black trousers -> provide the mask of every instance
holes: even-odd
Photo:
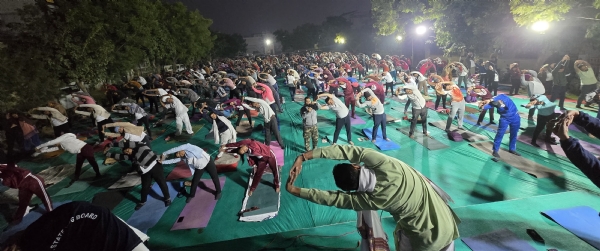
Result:
[[[597,84],[594,84],[590,85],[582,85],[581,87],[581,91],[577,101],[577,106],[580,106],[588,93],[590,93],[596,90],[597,88]],[[586,103],[586,105],[590,105],[588,104]]]
[[[446,105],[447,95],[436,95],[435,107],[436,111],[439,106],[440,100],[442,101],[442,106],[445,110],[446,109]]]
[[[493,82],[488,82],[488,87],[489,85],[488,89],[493,96],[496,96],[498,91],[498,82],[496,81],[491,81]]]
[[[317,98],[317,93],[316,88],[306,88],[308,89],[307,92],[307,97],[311,97],[314,100],[318,99]]]
[[[252,124],[252,120],[251,113],[249,109],[245,109],[243,110],[238,110],[237,113],[238,118],[237,119],[236,124],[235,122],[236,127],[239,126],[242,120],[243,115],[245,114],[247,117],[250,124],[251,126]]]
[[[196,191],[200,180],[205,170],[206,171],[208,172],[214,184],[217,193],[221,193],[221,188],[219,179],[215,163],[213,159],[211,158],[207,165],[204,169],[199,170],[195,170],[195,172],[193,176],[189,194],[191,198],[195,197]]]
[[[166,184],[163,167],[161,163],[157,163],[151,170],[146,173],[141,175],[142,188],[141,191],[141,203],[145,203],[147,201],[147,197],[150,191],[152,184],[153,178],[157,182],[163,194],[164,200],[170,199],[170,195]]]
[[[395,93],[393,92],[394,82],[390,82],[385,84],[385,88],[386,88],[384,93],[387,94],[389,88],[391,94]]]
[[[229,100],[230,99],[231,99],[235,97],[235,98],[239,99],[241,98],[240,95],[240,91],[237,87],[236,89],[230,90]]]
[[[113,120],[110,118],[103,120],[99,122],[97,122],[98,133],[100,141],[101,142],[103,142],[105,138],[105,134],[104,134],[102,126],[106,124],[113,123]]]
[[[420,109],[415,109],[413,106],[412,111],[412,116],[410,128],[409,135],[413,135],[417,124],[419,116],[422,120],[423,134],[427,134],[427,118],[428,108],[424,107]]]
[[[147,132],[147,134],[150,138],[152,137],[151,132],[150,125],[149,121],[148,116],[145,116],[137,120],[137,126],[141,126],[143,124]]]
[[[159,104],[158,97],[150,96],[148,96],[149,103],[150,109],[150,113],[155,113],[154,110],[155,109],[156,109],[156,113],[160,112],[158,111],[159,107],[158,102]]]
[[[342,118],[336,118],[336,127],[334,132],[333,143],[337,143],[338,138],[341,131],[342,127],[345,127],[347,135],[347,138],[350,143],[351,139],[351,126],[350,115],[349,113],[346,117]]]
[[[144,95],[143,96],[144,89],[140,89],[136,91],[135,97],[135,101],[138,102],[138,100],[141,100],[142,102],[142,107],[145,106]]]
[[[480,112],[477,123],[479,123],[483,121],[486,112],[489,111],[490,118],[490,122],[493,122],[494,120],[494,112],[495,108],[491,108],[486,110],[485,109]]]
[[[70,129],[68,123],[66,123],[59,126],[54,126],[53,129],[55,137],[58,137],[62,135],[70,132]]]
[[[509,94],[511,95],[516,94],[518,94],[520,87],[521,83],[520,79],[511,79],[511,86]]]
[[[278,126],[277,118],[274,114],[268,123],[265,123],[265,143],[267,146],[270,145],[271,139],[271,133],[273,133],[274,134],[277,141],[282,148],[286,147],[285,146],[281,137],[280,134]]]
[[[560,114],[556,113],[553,113],[553,114],[545,116],[543,115],[539,115],[538,113],[537,120],[536,124],[537,123],[532,136],[532,143],[536,143],[537,139],[537,138],[544,128],[546,128],[547,122],[555,118]],[[545,139],[548,140],[551,138],[552,131],[550,130],[546,130],[545,135]],[[533,110],[535,109],[530,109]]]
[[[564,108],[564,101],[566,97],[566,90],[567,90],[566,86],[562,86],[554,85],[552,89],[552,94],[550,100],[552,102],[553,102],[557,99],[559,99],[559,103],[558,105],[561,109]]]

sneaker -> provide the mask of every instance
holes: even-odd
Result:
[[[539,148],[541,147],[535,142],[530,142],[531,145]]]
[[[187,197],[186,199],[186,203],[188,203],[195,197]]]
[[[42,152],[36,152],[31,155],[32,157],[36,157],[42,154],[40,153]]]
[[[509,150],[508,152],[517,156],[521,156],[521,154],[519,154],[519,153],[515,151]]]
[[[165,200],[164,201],[165,207],[167,207],[171,205],[171,199],[170,198]]]
[[[134,209],[136,212],[138,210],[146,204],[144,203],[137,203]]]
[[[477,122],[476,124],[477,126],[481,126],[481,122]]]
[[[493,154],[492,155],[496,158],[500,158],[500,156],[498,152],[493,152]]]
[[[578,105],[575,107],[580,109],[583,108],[579,105]]]
[[[216,193],[215,196],[215,200],[219,200],[221,197],[221,193],[222,195],[221,191],[220,191]]]
[[[490,121],[490,124],[496,124],[496,122],[492,121]]]

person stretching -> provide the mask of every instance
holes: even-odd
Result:
[[[215,188],[215,201],[221,198],[221,187],[214,160],[204,150],[197,146],[188,143],[177,147],[173,148],[163,153],[161,159],[163,164],[174,164],[183,161],[187,164],[190,169],[195,170],[193,175],[192,182],[186,203],[189,203],[195,196],[199,182],[205,170],[209,173],[214,184]],[[175,154],[175,158],[164,160],[171,154]]]
[[[276,192],[279,193],[280,189],[279,170],[276,156],[269,146],[261,143],[253,139],[246,139],[241,141],[224,145],[220,148],[220,152],[226,151],[232,153],[243,155],[247,153],[247,159],[250,166],[253,167],[252,182],[247,192],[247,196],[251,196],[260,182],[260,181],[268,165],[274,176],[273,184]],[[243,163],[245,158],[241,157]]]
[[[535,128],[532,136],[531,145],[538,147],[540,147],[537,143],[537,138],[544,128],[546,128],[548,122],[556,118],[559,114],[555,112],[556,104],[550,101],[544,94],[540,94],[532,97],[530,101],[525,107],[529,109],[537,109],[538,111],[537,119]],[[558,141],[551,136],[552,132],[552,129],[547,129],[545,136],[545,141],[552,144],[558,144]]]
[[[47,142],[36,147],[36,152],[39,153],[53,152],[59,150],[59,148],[53,145],[58,145],[66,151],[70,152],[72,154],[76,154],[76,162],[74,179],[71,182],[71,184],[78,180],[81,172],[81,170],[84,160],[87,160],[89,164],[93,167],[93,169],[96,173],[96,179],[100,178],[101,174],[99,170],[99,167],[94,157],[94,147],[81,140],[77,139],[76,135],[71,133],[66,133],[55,139]]]
[[[215,140],[215,144],[225,145],[226,144],[236,142],[237,134],[236,130],[228,119],[220,112],[211,107],[203,105],[200,111],[202,113],[205,120],[212,124],[212,127],[209,133],[213,132],[213,136]],[[203,111],[206,109],[208,111]]]
[[[338,138],[341,131],[342,127],[345,127],[348,141],[349,144],[353,145],[351,138],[351,125],[348,106],[347,108],[343,102],[333,95],[328,93],[323,93],[316,96],[319,98],[323,97],[327,97],[325,100],[326,105],[322,106],[322,108],[326,107],[336,113],[336,127],[334,133],[332,144],[336,144]]]
[[[286,149],[282,139],[280,135],[277,118],[274,111],[268,103],[261,99],[254,98],[248,97],[244,97],[243,100],[247,100],[253,103],[254,108],[259,110],[259,114],[262,114],[264,119],[265,135],[265,144],[270,144],[271,140],[271,132],[274,134],[277,141],[282,149]]]
[[[355,113],[355,109],[356,105],[355,94],[354,88],[351,82],[351,81],[346,78],[341,77],[337,79],[340,87],[342,88],[344,96],[344,103],[347,107],[351,109],[351,117],[356,120]]]
[[[409,100],[406,105],[404,110],[404,114],[407,115],[408,106],[412,104],[412,116],[411,123],[409,133],[409,138],[414,138],[414,133],[419,116],[422,122],[423,135],[430,137],[429,133],[427,131],[427,117],[428,109],[425,105],[426,101],[422,95],[419,91],[417,85],[404,85],[404,92]],[[402,93],[399,93],[399,89],[397,89],[396,94],[398,97]]]
[[[381,125],[382,136],[387,142],[391,139],[387,138],[386,127],[387,121],[384,106],[379,99],[378,99],[370,88],[366,88],[359,92],[356,96],[356,105],[361,108],[366,107],[370,108],[372,113],[374,122],[372,134],[372,142],[375,144],[379,127]],[[367,102],[361,103],[360,98],[363,94]]]
[[[190,135],[194,133],[189,119],[188,113],[187,113],[189,109],[177,98],[170,94],[166,94],[161,97],[160,101],[163,106],[168,109],[172,108],[175,110],[176,120],[176,129],[177,127],[176,135],[181,135],[182,128],[185,124],[186,132]]]
[[[144,206],[151,188],[153,179],[157,182],[162,192],[165,207],[168,207],[171,203],[170,196],[165,179],[163,167],[161,161],[151,149],[146,145],[142,143],[129,141],[122,141],[118,143],[118,147],[122,149],[123,154],[111,153],[109,152],[105,154],[106,157],[118,160],[129,160],[132,162],[132,166],[141,174],[141,181],[142,185],[140,202],[135,206],[135,210],[138,210]]]
[[[445,131],[450,133],[450,128],[455,115],[458,113],[458,129],[463,129],[463,118],[465,111],[465,106],[466,102],[460,89],[457,85],[452,84],[446,86],[445,90],[447,94],[449,94],[452,98],[451,106],[452,108],[447,120]]]
[[[143,143],[151,148],[150,140],[149,136],[144,132],[144,128],[127,122],[116,122],[114,123],[107,124],[103,126],[103,130],[106,128],[114,128],[115,133],[107,132],[106,135],[110,137],[118,138],[119,136],[123,137],[123,140]],[[111,147],[113,143],[109,143],[106,147]]]
[[[151,140],[152,136],[148,115],[145,110],[138,105],[133,103],[121,103],[117,105],[113,105],[113,109],[112,110],[118,113],[128,113],[133,115],[135,119],[131,122],[134,124],[137,124],[137,126],[141,126],[143,124],[146,131]],[[121,109],[115,109],[119,106],[121,106]]]
[[[9,159],[8,164],[0,164],[0,181],[4,186],[15,189],[18,189],[18,198],[19,200],[18,207],[12,219],[11,225],[15,225],[21,222],[24,216],[27,212],[28,207],[32,197],[35,194],[42,202],[45,205],[47,213],[53,210],[52,202],[45,188],[45,184],[43,178],[37,175],[33,174],[28,170],[16,166],[13,160]]]
[[[509,152],[515,155],[520,156],[520,155],[516,150],[517,135],[520,128],[520,118],[517,107],[511,99],[506,94],[500,94],[492,99],[483,101],[479,105],[480,109],[491,109],[496,108],[499,115],[500,113],[500,119],[498,127],[498,130],[494,139],[493,152],[493,156],[497,158],[500,157],[498,153],[502,140],[507,128],[510,127],[510,131]]]
[[[317,103],[312,101],[310,97],[305,97],[304,102],[304,106],[300,109],[300,113],[303,119],[303,135],[305,146],[305,148],[308,152],[310,149],[310,142],[312,138],[313,149],[317,148],[319,135],[317,124],[317,110],[319,110],[319,107]]]
[[[110,123],[113,123],[110,112],[107,111],[101,106],[93,104],[83,104],[78,106],[79,107],[88,108],[89,116],[93,118],[94,118],[95,122],[97,126],[99,138],[100,141],[96,143],[98,144],[104,141],[105,136],[102,130],[103,125]],[[76,111],[76,113],[84,115],[88,115],[88,113],[84,113],[82,112]]]
[[[480,85],[478,85],[473,88],[473,92],[479,97],[480,97],[482,101],[491,100],[493,97],[491,92],[486,88]],[[494,109],[485,109],[480,112],[477,123],[478,127],[479,126],[483,120],[485,116],[486,111],[489,110],[490,122],[490,124],[495,124],[494,119]]]

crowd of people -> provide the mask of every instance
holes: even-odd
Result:
[[[446,132],[451,133],[451,125],[455,124],[462,130],[466,104],[478,102],[480,109],[478,124],[482,123],[488,112],[490,123],[495,123],[494,114],[499,114],[498,128],[493,147],[493,154],[496,158],[507,127],[510,135],[509,152],[518,156],[516,140],[521,121],[518,107],[510,97],[524,87],[530,100],[522,109],[528,109],[530,119],[538,112],[532,145],[537,146],[538,135],[546,128],[546,141],[561,145],[571,161],[596,184],[600,186],[600,162],[567,134],[570,123],[578,124],[594,135],[600,136],[600,120],[584,113],[564,108],[567,78],[571,74],[577,74],[581,80],[581,93],[576,108],[598,101],[596,77],[589,63],[581,60],[572,61],[568,55],[555,64],[545,65],[538,71],[522,69],[516,63],[509,66],[510,94],[497,94],[501,78],[496,57],[475,61],[471,54],[455,63],[429,58],[416,63],[404,56],[309,52],[305,54],[286,54],[277,56],[219,59],[203,63],[181,73],[151,74],[134,78],[121,85],[104,85],[106,102],[98,102],[89,93],[78,91],[69,96],[74,107],[69,111],[56,100],[25,113],[11,111],[6,114],[6,135],[8,163],[0,167],[0,176],[4,185],[19,189],[19,206],[10,224],[17,224],[24,218],[33,194],[40,198],[54,220],[43,218],[34,224],[59,224],[54,230],[61,231],[64,227],[60,221],[85,212],[93,212],[102,221],[112,222],[111,228],[129,228],[109,213],[87,204],[71,204],[59,213],[54,209],[41,177],[15,164],[23,154],[35,156],[62,149],[76,155],[75,171],[70,184],[79,179],[84,161],[90,162],[97,179],[102,177],[93,149],[108,140],[104,153],[106,157],[131,162],[132,168],[141,174],[141,194],[135,210],[144,207],[153,180],[159,184],[166,207],[172,203],[163,172],[163,165],[183,161],[195,170],[187,202],[195,196],[196,187],[205,169],[209,173],[215,185],[215,199],[221,199],[221,189],[214,160],[227,152],[247,160],[254,169],[254,181],[246,192],[251,197],[267,167],[273,171],[275,192],[280,192],[279,167],[270,145],[272,135],[283,150],[288,145],[281,133],[280,115],[283,111],[298,113],[302,116],[305,153],[298,156],[289,172],[286,190],[296,196],[319,204],[358,211],[360,217],[374,217],[362,210],[385,210],[392,214],[397,223],[394,238],[398,250],[454,250],[453,242],[459,235],[457,226],[460,222],[447,203],[450,197],[430,180],[402,161],[372,149],[354,146],[350,118],[356,118],[355,107],[364,108],[373,118],[372,143],[379,137],[390,142],[386,129],[386,110],[390,108],[390,99],[405,101],[404,114],[411,107],[409,138],[414,138],[417,125],[421,123],[423,135],[432,137],[427,131],[428,102],[434,102],[434,110],[447,110]],[[152,149],[152,128],[167,118],[174,117],[176,129],[166,140],[185,134],[193,134],[191,118],[197,116],[207,121],[220,152],[214,158],[199,146],[187,143],[161,153]],[[344,193],[295,187],[294,183],[301,171],[303,162],[318,158],[346,160],[352,164],[338,164],[333,169],[334,182]],[[335,114],[335,129],[328,146],[319,148],[318,113],[327,112],[321,110],[329,110]],[[254,122],[262,121],[264,143],[251,139],[237,140],[237,130],[245,114],[250,128],[257,127]],[[144,250],[143,236],[129,230],[125,231],[131,240],[113,236],[116,240],[114,250]],[[92,124],[98,131],[98,142],[82,141],[72,129],[74,123]],[[27,231],[29,238],[9,243],[24,250],[43,250],[30,242],[37,238]],[[53,129],[54,139],[41,143],[37,124],[46,123]],[[85,239],[84,232],[66,231],[57,247],[75,238]],[[386,239],[378,244],[387,247],[387,236],[373,236],[373,232],[360,231],[364,239]],[[291,111],[287,103],[299,102],[302,106],[298,111]],[[347,145],[340,143],[339,137],[343,127],[346,133]],[[127,114],[129,119],[116,121],[115,113]],[[40,239],[41,243],[52,244],[53,238]],[[555,111],[557,98],[562,115]],[[152,116],[160,119],[157,124],[151,124]],[[290,100],[285,100],[282,93],[289,93]],[[258,112],[259,116],[253,119],[250,112]]]

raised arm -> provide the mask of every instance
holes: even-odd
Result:
[[[574,123],[585,128],[585,130],[593,135],[597,138],[600,138],[600,119],[591,116],[586,113],[580,112],[578,112],[578,115],[574,116],[573,123]],[[573,111],[569,111],[570,114]]]
[[[76,138],[76,136],[74,134],[70,133],[66,133],[53,140],[47,142],[36,147],[38,149],[40,149],[44,147],[51,146],[59,144],[66,139],[72,138]]]

